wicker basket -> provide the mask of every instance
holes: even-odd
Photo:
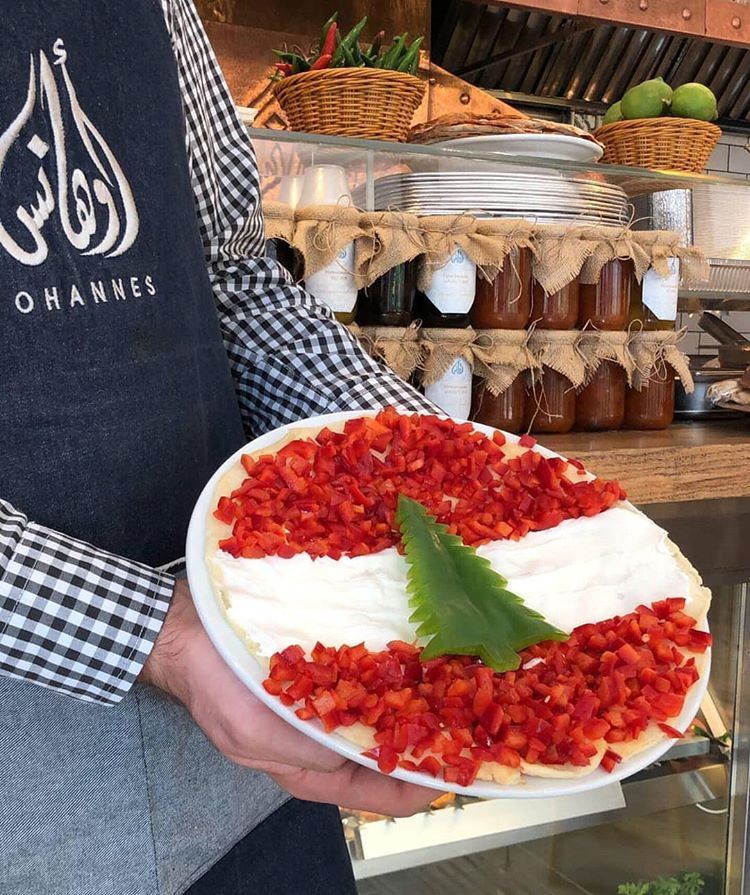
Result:
[[[606,148],[601,162],[654,169],[699,173],[703,171],[714,148],[722,133],[718,125],[692,119],[664,117],[666,118],[625,120],[604,125],[595,131],[594,135]]]
[[[284,78],[275,84],[274,92],[293,130],[303,132],[380,140],[405,141],[414,113],[422,101],[426,87],[425,82],[410,74],[370,68],[343,68],[301,73]]]

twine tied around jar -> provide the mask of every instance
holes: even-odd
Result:
[[[413,323],[406,327],[362,327],[360,337],[369,354],[377,360],[381,360],[400,377],[407,381],[420,365],[423,351],[419,338],[419,324]]]
[[[515,250],[532,249],[533,245],[534,224],[528,220],[518,219],[477,220],[475,231],[468,236],[468,254],[477,266],[478,275],[491,283],[503,268],[506,260]]]
[[[507,390],[520,374],[537,366],[537,362],[529,346],[529,332],[522,330],[478,330],[472,347],[474,359],[474,374],[495,398]]]
[[[309,276],[325,268],[335,260],[340,250],[363,235],[361,223],[362,212],[350,205],[339,204],[298,207],[295,214],[296,225],[293,240],[293,247],[301,253],[305,262],[305,276]]]
[[[638,241],[634,239],[634,232],[627,227],[616,227],[598,226],[593,228],[597,240],[593,251],[587,258],[581,270],[581,283],[589,285],[596,284],[600,279],[603,267],[608,263],[615,260],[626,261],[632,261],[637,281],[641,281],[652,260],[648,253]]]
[[[686,329],[678,332],[670,331],[642,331],[631,334],[628,348],[633,361],[634,369],[632,380],[632,387],[639,391],[648,386],[651,381],[665,381],[667,374],[667,365],[671,366],[688,394],[694,392],[694,382],[690,371],[688,359],[678,348],[678,342],[684,336]]]
[[[668,231],[633,231],[633,238],[649,256],[649,264],[661,278],[669,275],[669,259],[674,256],[680,260],[681,282],[686,285],[697,285],[708,282],[710,275],[710,266],[703,252],[693,246],[685,246],[679,233]]]
[[[459,215],[444,215],[424,216],[419,219],[424,246],[423,253],[418,272],[417,287],[422,293],[429,289],[435,271],[445,266],[450,260],[456,248],[460,248],[467,256],[471,258],[471,241],[477,225],[475,218],[466,214]]]
[[[578,350],[582,357],[585,365],[585,375],[583,386],[588,385],[603,362],[611,362],[621,367],[625,372],[628,385],[632,383],[634,364],[633,358],[629,350],[631,335],[626,331],[612,331],[586,330],[581,333],[578,342]]]
[[[532,370],[532,377],[536,378],[544,365],[564,376],[570,381],[573,387],[578,388],[584,383],[586,372],[586,366],[585,359],[579,348],[579,340],[582,333],[578,330],[545,330],[535,329],[529,333],[529,348],[536,362]]]
[[[425,253],[426,249],[418,216],[397,211],[379,212],[363,213],[360,218],[361,236],[357,239],[355,247],[355,280],[360,288],[369,286],[390,270]]]
[[[426,386],[431,385],[439,380],[451,367],[457,358],[461,358],[472,366],[474,360],[473,343],[477,333],[472,329],[425,328],[421,332],[421,342],[424,353],[422,364],[422,383]]]

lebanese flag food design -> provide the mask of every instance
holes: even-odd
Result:
[[[477,777],[504,783],[520,783],[523,776],[580,776],[600,766],[606,770],[660,738],[682,735],[669,722],[681,715],[688,690],[702,677],[711,636],[702,629],[710,597],[696,573],[656,526],[627,504],[619,483],[593,478],[579,462],[541,453],[531,437],[508,441],[500,431],[488,436],[465,423],[389,410],[281,441],[277,448],[243,457],[241,466],[220,485],[207,544],[215,588],[234,627],[269,670],[264,688],[304,720],[316,720],[358,743],[385,774],[399,768],[437,776],[450,785],[469,786]],[[402,617],[396,639],[380,643],[370,630],[345,642],[327,642],[332,606],[316,611],[298,600],[306,638],[278,642],[273,653],[243,626],[235,602],[247,580],[269,581],[283,569],[301,568],[312,600],[318,575],[328,594],[338,581],[369,581],[404,565],[396,512],[399,493],[413,498],[471,547],[500,550],[503,564],[531,548],[541,571],[552,552],[613,540],[611,530],[595,518],[612,511],[637,550],[641,530],[653,539],[664,577],[654,576],[656,590],[636,600],[631,588],[621,588],[626,612],[605,619],[593,595],[588,607],[565,641],[541,643],[522,651],[519,669],[498,674],[471,656],[446,656],[421,662],[421,644],[409,628],[406,595],[397,607]],[[272,602],[254,601],[253,619],[260,628],[276,620]],[[345,598],[367,607],[359,586]],[[295,613],[279,598],[278,614],[292,619]],[[633,557],[622,574],[630,580],[636,575]],[[661,592],[676,582],[684,583],[684,593]],[[364,578],[345,578],[354,569],[364,570]],[[233,588],[227,585],[227,569],[238,578]],[[545,589],[556,580],[539,573]]]

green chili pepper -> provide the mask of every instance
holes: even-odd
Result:
[[[397,70],[401,72],[412,73],[412,69],[418,68],[419,58],[419,50],[424,40],[424,37],[418,37],[411,45],[403,58],[399,64]]]
[[[368,16],[364,16],[352,29],[346,36],[342,38],[333,59],[332,65],[340,65],[345,58],[343,48],[351,52],[355,43],[358,39],[368,20]]]
[[[395,67],[402,54],[408,35],[409,34],[405,33],[396,37],[390,48],[383,57],[378,67],[391,70]]]
[[[340,48],[342,52],[346,66],[349,67],[358,67],[358,64],[354,55],[352,51],[346,45],[342,43]]]

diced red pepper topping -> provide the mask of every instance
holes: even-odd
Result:
[[[213,514],[232,528],[232,536],[222,539],[220,547],[235,557],[260,558],[274,554],[288,559],[298,553],[335,558],[371,554],[401,543],[395,516],[399,492],[421,502],[433,515],[473,547],[497,539],[519,539],[531,531],[552,528],[565,519],[597,515],[626,497],[618,482],[599,479],[587,481],[579,476],[582,466],[557,458],[546,459],[535,448],[536,440],[527,435],[520,439],[521,454],[498,432],[490,438],[474,430],[470,423],[461,424],[427,415],[404,415],[387,408],[374,417],[349,420],[340,434],[325,428],[313,439],[291,441],[274,455],[241,458],[247,477],[231,495],[222,496]]]
[[[306,721],[318,717],[328,731],[360,722],[372,728],[377,746],[367,753],[386,774],[399,767],[419,771],[461,786],[471,785],[485,761],[519,769],[522,761],[532,764],[588,766],[604,741],[607,745],[601,765],[609,773],[621,760],[615,745],[636,740],[654,721],[669,738],[683,736],[666,721],[681,714],[686,694],[699,677],[694,658],[684,654],[694,642],[701,653],[712,643],[709,633],[695,630],[695,621],[684,613],[685,600],[675,599],[640,607],[631,614],[577,627],[566,641],[537,644],[522,652],[520,669],[498,674],[473,657],[445,656],[422,663],[418,646],[393,640],[384,651],[369,651],[363,644],[333,648],[318,643],[308,658],[299,646],[291,646],[271,658],[266,690],[287,704],[299,704],[295,714]],[[689,645],[677,650],[674,639],[686,631]]]

